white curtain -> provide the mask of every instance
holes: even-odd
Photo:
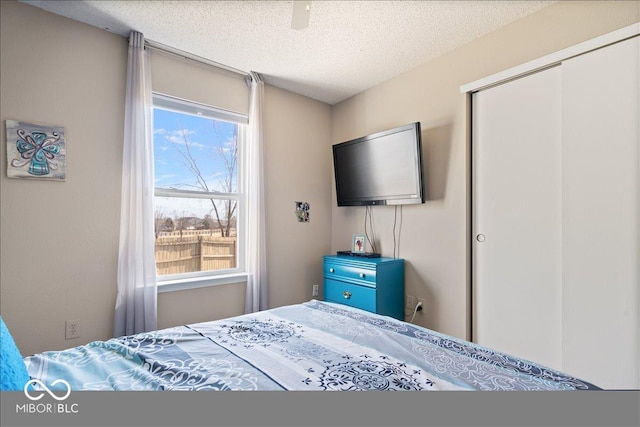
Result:
[[[157,329],[157,293],[155,257],[153,197],[154,192],[153,133],[153,111],[149,54],[145,51],[143,34],[133,31],[130,33],[127,73],[125,108],[120,234],[117,281],[118,292],[115,309],[114,336],[128,335]]]
[[[257,312],[268,308],[268,284],[266,260],[266,226],[264,181],[264,145],[263,122],[264,83],[262,77],[257,73],[251,71],[249,125],[246,152],[247,157],[245,178],[247,194],[246,231],[247,235],[245,256],[247,272],[247,283],[245,305],[245,313]]]

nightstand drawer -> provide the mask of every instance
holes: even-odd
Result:
[[[324,295],[326,300],[351,306],[373,312],[376,312],[376,293],[375,289],[334,280],[326,279],[324,283]]]
[[[364,282],[369,286],[376,287],[376,269],[368,269],[355,266],[351,266],[337,263],[326,262],[324,265],[324,277],[328,279],[345,280],[351,280]]]

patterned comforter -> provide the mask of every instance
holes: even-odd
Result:
[[[194,324],[96,342],[62,351],[44,353],[24,358],[31,377],[49,385],[59,378],[67,381],[73,390],[574,390],[599,389],[593,385],[553,370],[417,326],[345,306],[313,300],[302,304],[283,307],[222,320]]]

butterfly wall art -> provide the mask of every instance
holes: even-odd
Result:
[[[31,178],[66,181],[66,144],[64,127],[35,124],[12,120],[6,120],[7,146],[7,177],[12,178]]]

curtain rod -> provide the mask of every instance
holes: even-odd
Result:
[[[178,49],[167,46],[151,40],[145,39],[145,47],[146,47],[189,59],[211,66],[229,71],[241,75],[247,79],[252,79],[250,73],[213,61],[207,59]]]

